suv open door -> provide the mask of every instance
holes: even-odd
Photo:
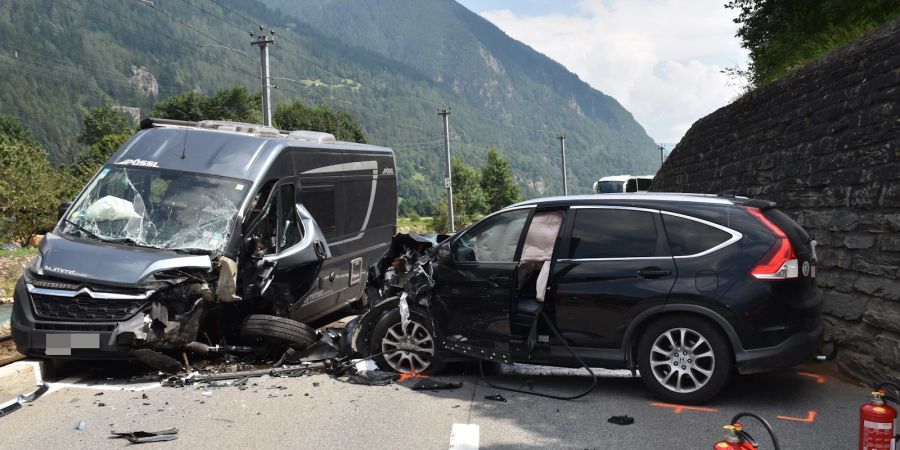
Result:
[[[522,232],[531,217],[532,207],[502,211],[486,218],[441,246],[433,274],[435,286],[431,300],[430,311],[439,342],[444,349],[474,357],[504,362],[510,362],[510,310],[514,293],[516,271],[521,250]]]

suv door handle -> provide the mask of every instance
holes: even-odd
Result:
[[[672,274],[672,271],[662,269],[658,267],[648,267],[639,269],[638,274],[641,278],[650,279],[655,279],[668,276]]]
[[[496,284],[507,283],[510,279],[509,277],[505,276],[496,276],[492,277],[489,277],[489,281]]]

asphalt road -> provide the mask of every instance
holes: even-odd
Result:
[[[737,412],[750,411],[769,419],[776,431],[784,449],[856,449],[858,410],[870,390],[832,378],[824,367],[805,367],[805,374],[790,371],[737,377],[715,401],[697,409],[660,404],[650,396],[638,379],[625,372],[604,372],[594,393],[576,401],[559,401],[502,391],[507,403],[485,400],[485,396],[502,392],[485,385],[471,365],[457,365],[439,380],[464,382],[458,390],[426,392],[395,385],[378,387],[347,384],[319,374],[297,378],[252,378],[244,391],[232,386],[216,388],[197,386],[169,388],[153,383],[134,384],[121,381],[122,367],[114,365],[90,370],[87,365],[71,366],[52,383],[50,392],[28,406],[0,420],[1,448],[102,448],[124,446],[127,442],[109,439],[110,430],[154,430],[176,427],[180,430],[177,441],[144,445],[153,448],[246,448],[445,449],[450,448],[709,449],[722,437],[722,428]],[[491,380],[544,391],[575,392],[589,385],[590,379],[574,371],[516,366]],[[746,429],[759,440],[763,449],[772,449],[761,426],[746,420]],[[634,417],[636,423],[625,426],[608,423],[608,417],[624,414]],[[87,424],[82,432],[75,429],[76,423],[83,420]]]

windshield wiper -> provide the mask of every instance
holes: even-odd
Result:
[[[127,237],[125,238],[112,239],[108,239],[105,241],[112,243],[129,245],[134,246],[146,246],[139,243],[133,239]]]
[[[200,254],[210,254],[212,250],[208,250],[200,248],[164,248],[164,249],[173,251],[178,253],[195,254],[199,255]]]
[[[70,220],[67,218],[63,218],[64,222],[72,226],[77,230],[82,233],[96,240],[103,241],[103,239],[98,236],[87,229],[83,226],[75,222]]]

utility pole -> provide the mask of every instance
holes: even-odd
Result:
[[[560,142],[561,157],[562,171],[563,195],[566,196],[568,195],[567,179],[566,153],[566,148],[565,143],[566,137],[564,133],[560,131],[558,138]]]
[[[664,162],[664,152],[665,146],[661,144],[658,144],[658,148],[660,152],[660,160],[661,168]]]
[[[253,32],[250,33],[251,39],[251,45],[259,46],[260,52],[262,97],[263,119],[264,126],[272,126],[272,120],[270,91],[271,87],[270,80],[268,46],[274,43],[274,30],[270,30],[270,36],[265,35],[263,27],[260,25],[260,34],[256,37]]]
[[[448,209],[448,215],[449,229],[451,233],[455,233],[455,226],[453,200],[452,177],[451,163],[450,146],[449,121],[450,107],[446,106],[442,106],[439,110],[439,115],[442,116],[444,133],[444,143],[446,155],[446,177],[444,180],[445,188],[447,189]]]

